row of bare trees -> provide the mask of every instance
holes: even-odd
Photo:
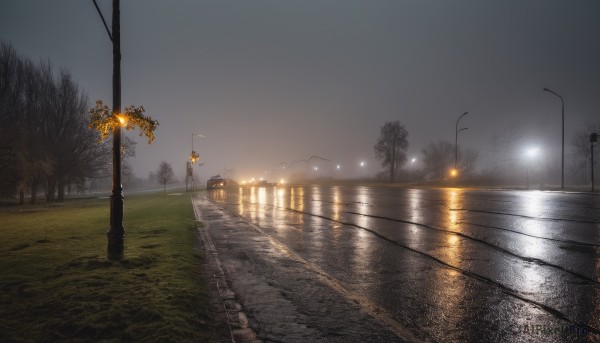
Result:
[[[374,147],[375,154],[381,165],[385,170],[386,178],[392,183],[404,176],[404,180],[415,180],[415,175],[402,169],[407,160],[406,153],[409,145],[408,138],[408,132],[400,121],[385,122],[380,131],[380,135]],[[423,168],[420,173],[421,179],[442,179],[447,177],[448,173],[454,162],[455,147],[452,143],[442,140],[437,142],[433,142],[426,146],[422,151],[423,160],[422,162]],[[478,154],[476,150],[469,149],[458,151],[459,168],[465,177],[470,177],[474,175],[476,171],[476,165],[478,158]]]
[[[55,73],[50,62],[35,63],[17,54],[12,45],[0,41],[0,196],[12,196],[18,192],[21,204],[27,191],[31,194],[30,202],[35,203],[38,192],[43,190],[47,202],[64,199],[66,189],[72,186],[82,187],[86,179],[104,173],[109,165],[110,150],[106,144],[98,144],[99,135],[89,128],[88,103],[87,95],[80,90],[68,71],[64,70]]]
[[[461,180],[480,182],[493,185],[516,184],[522,183],[526,174],[531,174],[536,183],[544,184],[553,182],[559,174],[559,160],[552,158],[552,151],[549,147],[551,136],[545,133],[545,126],[538,125],[538,132],[525,132],[524,128],[515,121],[499,132],[494,132],[489,141],[489,149],[485,150],[486,162],[479,164],[479,151],[472,149],[458,149],[458,166]],[[374,147],[375,154],[384,170],[379,176],[390,181],[441,180],[449,177],[449,172],[454,166],[455,145],[443,140],[429,143],[421,152],[418,172],[407,163],[408,132],[399,120],[385,123],[381,128],[380,135]],[[567,172],[568,180],[571,184],[586,184],[590,182],[591,156],[590,136],[591,132],[600,133],[600,125],[588,124],[572,136],[569,154],[570,167]],[[595,179],[600,179],[600,168],[596,167],[600,164],[600,148],[594,148]],[[534,158],[526,156],[526,149],[533,145],[545,152]]]

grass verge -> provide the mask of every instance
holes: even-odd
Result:
[[[125,259],[117,263],[105,260],[109,209],[107,199],[92,199],[67,202],[58,206],[15,208],[0,213],[0,338],[0,342],[23,341],[146,341],[211,342],[214,337],[207,286],[202,278],[203,258],[197,249],[196,228],[192,206],[188,195],[166,196],[160,195],[130,196],[125,201]]]

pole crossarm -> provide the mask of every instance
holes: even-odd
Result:
[[[564,169],[565,169],[564,165],[565,165],[564,161],[565,151],[564,147],[565,143],[565,132],[564,128],[565,124],[565,104],[564,99],[562,96],[548,88],[543,88],[543,91],[546,91],[553,94],[558,97],[561,101],[562,105],[561,115],[562,119],[562,146],[561,151],[562,149],[561,156],[561,189],[564,189]]]
[[[113,41],[113,38],[111,33],[109,29],[105,19],[98,5],[97,4],[96,0],[92,0],[100,16],[106,30],[110,40]]]
[[[311,157],[307,159],[307,163],[311,161],[313,159],[317,159],[325,161],[331,161],[328,159],[317,156],[313,156],[315,155],[311,156]]]
[[[560,99],[564,101],[563,97],[557,93],[547,88],[544,88],[543,90],[551,93],[555,95],[560,98]]]

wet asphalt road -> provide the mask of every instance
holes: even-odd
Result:
[[[326,186],[304,186],[275,188],[246,188],[209,191],[206,198],[216,205],[203,218],[229,272],[233,289],[239,296],[258,337],[265,341],[411,341],[420,339],[443,342],[531,342],[600,341],[600,197],[596,195],[529,191],[490,191],[455,189],[415,189]],[[277,309],[290,314],[283,318],[272,318]],[[282,324],[298,326],[285,329]],[[291,307],[284,311],[281,303]]]

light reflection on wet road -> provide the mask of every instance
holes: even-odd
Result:
[[[360,294],[393,315],[394,320],[425,333],[435,340],[452,342],[473,341],[600,341],[600,197],[586,194],[448,189],[415,189],[321,186],[276,188],[243,188],[208,192],[208,198],[232,213],[244,218],[306,260],[318,266],[347,289]],[[587,331],[588,335],[548,333],[570,325],[572,330]],[[546,334],[533,334],[537,325],[546,330]]]

